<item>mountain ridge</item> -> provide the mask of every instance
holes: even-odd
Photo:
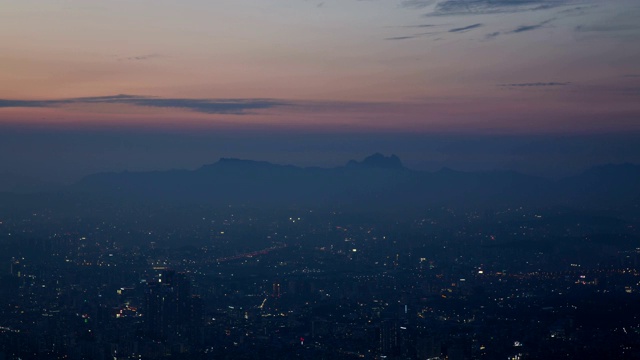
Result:
[[[175,170],[152,172],[99,173],[88,176],[70,187],[69,191],[107,194],[114,196],[143,199],[148,198],[193,202],[244,204],[260,206],[351,206],[367,208],[392,208],[440,205],[501,206],[561,204],[599,207],[624,206],[628,199],[640,197],[640,166],[629,164],[608,164],[588,169],[581,174],[558,180],[553,180],[508,170],[465,172],[444,168],[436,172],[417,171],[405,167],[396,155],[385,156],[377,152],[361,161],[352,160],[343,166],[324,168],[274,164],[269,162],[229,158],[224,158],[194,170]],[[626,174],[638,174],[630,178]]]

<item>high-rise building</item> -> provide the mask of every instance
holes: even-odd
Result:
[[[379,343],[379,349],[382,354],[387,356],[396,354],[398,349],[398,328],[397,321],[392,319],[388,319],[380,322]]]
[[[191,295],[191,284],[189,279],[186,274],[180,273],[170,270],[163,270],[156,280],[148,282],[145,291],[145,302],[143,312],[145,319],[145,325],[148,335],[155,339],[162,340],[175,336],[179,336],[186,333],[195,316],[201,316],[201,306],[195,305],[193,297]]]

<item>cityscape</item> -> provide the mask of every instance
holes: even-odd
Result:
[[[322,209],[294,209],[266,210],[240,206],[154,207],[143,203],[114,212],[105,205],[94,204],[91,211],[79,214],[41,207],[39,211],[2,212],[0,226],[3,260],[0,350],[5,358],[98,359],[179,358],[216,359],[513,359],[607,358],[632,359],[640,356],[640,271],[640,245],[637,221],[557,207],[545,208],[518,207],[475,210],[442,207],[407,213],[367,213]]]
[[[0,360],[603,360],[640,360],[640,0],[134,0],[0,0]]]

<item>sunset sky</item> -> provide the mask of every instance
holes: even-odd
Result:
[[[208,0],[70,1],[0,0],[0,126],[6,134],[26,136],[15,145],[0,145],[7,171],[19,171],[28,156],[17,159],[5,154],[25,151],[39,134],[81,131],[108,132],[203,134],[249,134],[274,131],[283,139],[289,134],[375,134],[374,140],[392,132],[402,145],[401,134],[464,136],[594,136],[602,133],[627,135],[640,131],[640,3],[636,0],[331,0]],[[162,167],[161,155],[151,167],[113,158],[105,169]],[[171,162],[170,166],[195,166],[198,160]],[[239,146],[229,153],[251,156],[251,152]],[[437,161],[414,155],[414,164]],[[226,154],[220,149],[206,153],[208,158]],[[375,145],[353,150],[353,154],[363,154]],[[323,158],[317,164],[330,164],[333,160]],[[243,141],[255,144],[250,134]]]

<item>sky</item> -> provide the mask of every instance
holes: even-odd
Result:
[[[221,156],[237,156],[306,165],[333,166],[371,151],[396,152],[417,168],[431,169],[440,166],[457,166],[464,169],[509,168],[544,174],[563,168],[573,171],[601,162],[640,161],[635,135],[640,133],[640,4],[637,0],[218,0],[60,1],[0,0],[0,137],[5,139],[0,146],[0,172],[14,172],[69,181],[88,172],[193,167]]]

